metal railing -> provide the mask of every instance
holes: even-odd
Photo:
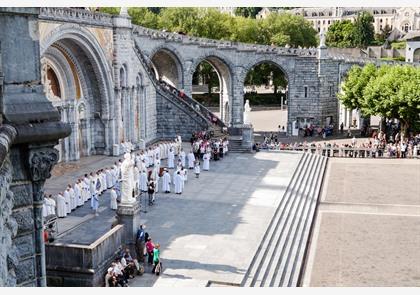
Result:
[[[406,152],[404,157],[397,157],[397,153],[389,153],[386,149],[368,148],[363,148],[341,147],[323,147],[300,146],[296,147],[288,147],[262,149],[260,147],[260,150],[274,151],[278,152],[285,151],[298,151],[316,154],[331,157],[361,158],[420,158],[417,151],[416,156],[411,152]]]

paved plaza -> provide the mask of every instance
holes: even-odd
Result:
[[[327,170],[323,193],[316,222],[304,279],[304,286],[350,287],[355,286],[396,286],[407,287],[420,286],[420,173],[420,162],[416,160],[392,159],[345,159],[331,158]]]
[[[204,286],[210,281],[237,284],[241,282],[255,252],[297,165],[301,155],[297,153],[261,153],[254,154],[230,154],[219,161],[211,161],[210,171],[203,171],[198,180],[190,169],[184,193],[180,195],[158,193],[155,206],[146,208],[149,212],[141,214],[142,223],[145,223],[153,241],[161,243],[161,256],[165,271],[159,278],[151,274],[148,267],[144,275],[131,280],[130,286]],[[90,201],[67,217],[59,220],[59,228],[64,234],[58,238],[56,242],[88,244],[95,240],[98,235],[107,231],[114,218],[115,213],[109,209],[109,193],[105,192],[101,198],[99,210],[99,216],[95,217],[90,210]],[[118,158],[104,157],[96,157],[96,159],[83,159],[75,164],[80,171],[63,171],[62,167],[55,168],[54,177],[50,179],[46,186],[48,192],[58,191],[84,171],[88,172],[113,163]]]

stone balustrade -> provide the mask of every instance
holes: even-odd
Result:
[[[247,51],[268,54],[288,55],[292,55],[314,57],[317,55],[317,48],[301,48],[281,47],[257,44],[249,44],[245,43],[221,40],[217,40],[184,35],[170,32],[166,32],[134,25],[133,28],[133,33],[137,34],[141,36],[146,36],[153,39],[164,39],[168,41],[178,42],[186,44],[194,44],[203,47],[215,47],[219,49],[231,49],[241,51]]]
[[[54,20],[59,21],[81,23],[91,25],[109,27],[113,26],[112,20],[112,16],[108,14],[93,12],[84,9],[80,9],[57,7],[42,7],[40,10],[39,18],[47,20]]]

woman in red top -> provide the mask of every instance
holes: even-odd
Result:
[[[146,250],[148,255],[148,264],[153,264],[153,255],[154,245],[151,238],[149,237],[145,245],[146,246]]]

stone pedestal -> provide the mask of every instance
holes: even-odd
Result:
[[[250,150],[251,152],[254,141],[254,131],[252,125],[245,125],[242,129],[242,147],[244,147]]]
[[[122,203],[118,204],[117,213],[118,223],[124,225],[124,231],[122,243],[129,247],[131,252],[135,254],[135,244],[136,234],[138,229],[140,225],[140,204],[136,201],[132,203]]]

